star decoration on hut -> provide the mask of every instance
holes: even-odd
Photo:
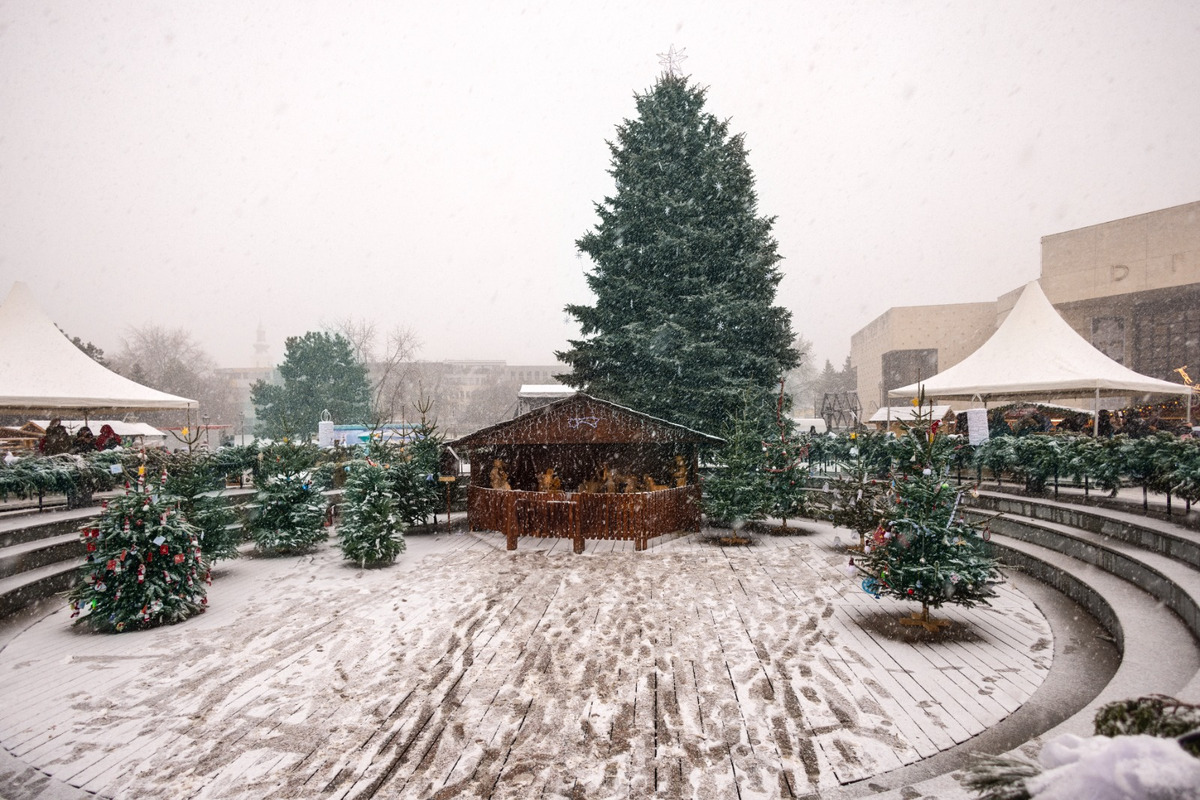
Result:
[[[660,63],[668,74],[674,76],[682,68],[682,62],[688,58],[684,53],[686,48],[682,48],[676,52],[673,43],[666,53],[657,54],[659,59]]]

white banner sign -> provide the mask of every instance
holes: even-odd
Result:
[[[978,445],[989,439],[989,434],[987,414],[987,410],[982,408],[966,410],[968,429],[969,443],[973,446]]]

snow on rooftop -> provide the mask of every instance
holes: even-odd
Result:
[[[523,384],[520,388],[518,397],[566,397],[574,394],[577,390],[571,387],[558,384]]]
[[[889,418],[889,409],[891,421],[910,421],[916,418],[918,413],[917,407],[910,404],[901,406],[882,407],[873,414],[868,421],[873,423],[886,422]],[[932,419],[944,419],[951,410],[951,405],[933,405],[932,410]],[[921,407],[920,411],[925,417],[930,417],[930,406],[926,405]]]

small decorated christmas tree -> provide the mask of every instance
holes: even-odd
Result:
[[[405,525],[397,516],[396,502],[388,467],[368,459],[351,463],[345,484],[343,498],[344,514],[338,528],[338,534],[345,558],[365,566],[391,563],[405,548],[403,533]]]
[[[68,595],[75,616],[96,630],[117,632],[179,622],[205,609],[208,569],[200,549],[197,529],[182,516],[174,497],[152,493],[145,484],[145,463],[139,464],[136,488],[126,487],[126,494],[107,501],[95,527],[84,528],[81,535],[88,552],[80,571],[80,580]],[[164,471],[158,489],[167,482]]]
[[[242,536],[242,530],[235,525],[236,519],[227,499],[217,494],[224,486],[224,472],[222,463],[206,452],[201,451],[168,453],[164,452],[155,455],[154,459],[168,474],[166,490],[178,499],[181,510],[185,517],[197,527],[202,553],[209,564],[218,560],[238,558],[238,549]]]
[[[880,479],[880,460],[891,461],[881,437],[887,435],[852,432],[849,436],[849,447],[838,457],[839,471],[836,479],[830,483],[824,495],[827,516],[834,525],[852,529],[859,534],[860,540],[856,550],[861,552],[866,543],[864,538],[879,526],[884,513],[884,493],[889,481]]]
[[[806,438],[797,435],[794,423],[785,413],[785,400],[784,387],[781,380],[780,393],[777,403],[776,418],[777,435],[763,441],[763,483],[766,500],[766,512],[781,519],[783,529],[787,530],[787,519],[802,516],[807,510],[807,492],[806,488],[807,470],[805,463],[809,454]]]
[[[977,526],[965,520],[958,506],[963,490],[952,485],[946,476],[954,443],[939,430],[941,424],[920,413],[897,442],[897,458],[892,475],[893,496],[881,523],[869,540],[856,566],[865,574],[863,589],[876,596],[891,596],[922,603],[922,612],[900,621],[908,625],[920,625],[931,631],[950,623],[929,618],[929,610],[947,603],[970,607],[984,602],[993,594],[990,584],[999,578],[996,565]]]
[[[324,524],[326,504],[309,470],[300,472],[269,475],[261,480],[255,499],[258,510],[251,523],[251,535],[259,552],[273,554],[285,554],[306,552],[328,537]]]

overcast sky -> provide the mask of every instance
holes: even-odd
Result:
[[[411,327],[423,343],[420,357],[505,359],[511,363],[548,363],[577,331],[562,306],[590,298],[574,241],[597,222],[593,204],[612,191],[606,142],[662,70],[657,56],[673,45],[686,53],[682,71],[709,90],[707,108],[746,136],[763,214],[775,216],[784,276],[777,301],[793,312],[794,330],[815,342],[817,361],[842,362],[854,332],[891,306],[989,300],[1040,275],[1040,236],[1200,200],[1200,4],[1193,0],[1118,2],[661,2],[133,2],[0,0],[0,297],[22,279],[62,328],[115,352],[129,326],[187,327],[222,366],[252,365],[255,330],[261,320],[277,363],[285,339],[350,316]]]

